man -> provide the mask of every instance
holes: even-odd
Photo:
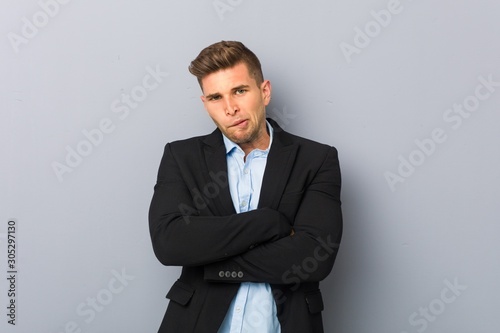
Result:
[[[201,88],[204,107],[218,128],[211,134],[167,144],[160,166],[149,215],[151,238],[155,254],[163,265],[183,266],[181,275],[167,294],[170,301],[159,333],[240,333],[245,332],[268,333],[323,333],[322,316],[323,305],[319,284],[331,271],[337,253],[342,231],[340,192],[341,181],[337,152],[335,148],[292,135],[282,130],[275,121],[266,118],[266,107],[271,99],[271,82],[264,80],[259,59],[241,43],[223,41],[205,48],[191,64],[189,69],[197,78]]]

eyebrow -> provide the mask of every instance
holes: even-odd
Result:
[[[248,85],[243,84],[238,86],[237,86],[231,89],[232,92],[242,89],[247,89],[251,87]],[[222,95],[218,92],[216,92],[205,96],[208,100],[218,97]]]

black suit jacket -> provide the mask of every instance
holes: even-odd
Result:
[[[241,282],[266,282],[272,286],[282,333],[323,333],[322,317],[323,303],[318,283],[330,273],[337,253],[342,231],[342,221],[340,196],[341,180],[337,152],[335,148],[292,135],[284,131],[273,121],[268,119],[274,128],[274,135],[265,170],[258,209],[244,213],[236,214],[228,187],[226,154],[221,132],[217,129],[211,134],[167,144],[160,166],[149,215],[151,237],[154,251],[159,261],[165,265],[182,266],[182,274],[167,294],[170,301],[159,332],[172,333],[216,333]]]

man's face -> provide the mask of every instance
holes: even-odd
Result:
[[[267,132],[265,118],[265,108],[269,103],[271,95],[271,84],[267,80],[258,86],[254,78],[250,75],[246,64],[240,63],[231,68],[218,71],[208,75],[202,79],[203,94],[201,97],[205,107],[210,116],[222,133],[232,141],[238,144],[247,153],[255,148],[266,149],[269,142],[269,136]]]

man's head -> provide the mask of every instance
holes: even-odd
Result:
[[[271,83],[267,80],[263,80],[260,63],[256,56],[240,42],[221,42],[210,46],[203,50],[197,58],[191,63],[190,70],[197,77],[203,92],[201,98],[210,117],[225,136],[240,146],[247,154],[254,149],[267,149],[269,142],[269,136],[266,126],[266,114],[265,107],[269,104],[271,97]]]
[[[221,70],[230,68],[240,63],[245,63],[250,74],[255,80],[258,86],[264,81],[260,62],[256,55],[244,45],[240,42],[236,41],[222,41],[211,45],[202,50],[198,56],[191,63],[189,67],[190,73],[197,77],[200,86],[203,91],[202,79],[208,75]]]

